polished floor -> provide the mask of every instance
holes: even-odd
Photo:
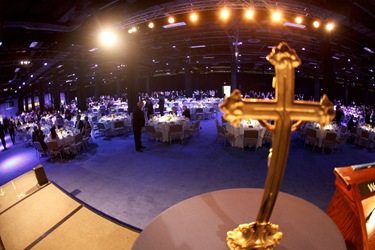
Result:
[[[40,163],[44,166],[48,178],[66,191],[87,204],[110,216],[134,227],[142,229],[159,214],[168,208],[190,197],[213,191],[232,188],[263,188],[267,172],[267,158],[269,146],[265,145],[257,150],[250,148],[242,149],[229,146],[224,147],[222,141],[216,143],[216,131],[214,119],[201,121],[200,135],[184,140],[183,144],[176,142],[171,143],[155,142],[143,136],[143,143],[146,148],[143,153],[136,152],[132,135],[121,135],[110,138],[97,138],[90,142],[89,148],[72,159],[65,159],[52,162],[47,158],[38,159],[34,148],[28,147],[21,141],[12,146],[8,135],[6,138],[9,149],[0,153],[0,186],[33,168]],[[289,156],[281,191],[305,199],[325,211],[335,190],[333,168],[375,161],[375,153],[348,143],[338,152],[326,152],[306,146],[300,141],[292,139]]]

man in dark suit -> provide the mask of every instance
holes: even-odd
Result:
[[[83,120],[82,122],[81,118],[81,115],[77,115],[77,119],[75,124],[75,128],[78,129],[81,134],[84,126]]]
[[[160,115],[163,116],[164,114],[164,105],[165,101],[163,93],[161,93],[160,97],[159,95],[159,99],[158,106],[159,104]]]
[[[183,105],[183,111],[182,115],[189,119],[190,120],[191,119],[190,110],[186,108],[188,107],[185,105]]]
[[[144,105],[143,101],[139,101],[133,111],[133,117],[132,122],[135,145],[135,148],[137,152],[143,152],[142,148],[143,149],[145,148],[142,144],[141,138],[142,132],[142,127],[145,126],[145,120],[144,113],[142,110],[142,109]]]
[[[0,137],[2,144],[4,148],[3,150],[7,150],[5,138],[5,128],[4,123],[3,125],[0,121]]]
[[[149,98],[146,98],[145,110],[147,111],[147,118],[149,121],[151,117],[154,113],[153,104]]]

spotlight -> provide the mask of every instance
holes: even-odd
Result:
[[[117,38],[117,36],[113,33],[109,31],[103,31],[100,35],[101,42],[105,45],[111,45],[115,43]]]
[[[198,15],[195,13],[191,13],[190,18],[190,19],[192,22],[196,22],[198,19]]]
[[[320,22],[319,21],[315,21],[314,20],[313,25],[315,28],[319,28],[320,26]]]
[[[150,29],[154,28],[154,23],[153,22],[149,22],[148,26]]]
[[[281,13],[278,11],[277,11],[273,13],[272,16],[273,21],[280,21],[281,19]]]
[[[172,24],[173,22],[174,24],[175,20],[173,17],[169,17],[168,19],[168,23]]]
[[[248,19],[253,19],[254,13],[252,9],[247,9],[245,12],[245,17]]]
[[[300,17],[296,17],[295,21],[297,24],[301,24],[302,22],[302,18]]]
[[[220,13],[220,17],[225,20],[228,19],[230,14],[228,9],[225,8],[221,10]]]
[[[332,31],[334,28],[334,24],[332,23],[327,23],[326,26],[326,30],[328,31]]]

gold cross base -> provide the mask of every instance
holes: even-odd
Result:
[[[279,226],[268,222],[258,222],[257,221],[247,224],[241,224],[236,228],[232,231],[227,232],[227,244],[230,250],[270,250],[275,248],[277,244],[279,244],[282,238],[282,233],[278,232]]]

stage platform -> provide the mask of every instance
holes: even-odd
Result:
[[[34,170],[32,170],[4,185],[0,187],[0,231],[2,248],[7,249],[103,249],[130,249],[134,243],[140,232],[140,230],[120,222],[92,208],[76,199],[72,196],[53,183],[49,182],[41,186],[38,183]]]

